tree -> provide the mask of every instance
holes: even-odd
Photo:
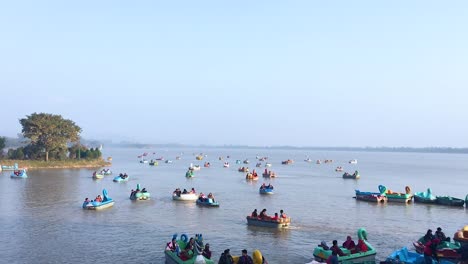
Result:
[[[0,157],[3,157],[3,149],[5,148],[6,142],[6,138],[4,137],[0,137]]]
[[[19,120],[23,128],[22,131],[23,135],[31,140],[31,144],[43,149],[45,153],[45,160],[49,161],[49,152],[54,150],[67,149],[67,142],[77,142],[79,139],[79,135],[81,132],[81,128],[72,121],[64,118],[60,115],[56,115],[44,113],[34,113]]]

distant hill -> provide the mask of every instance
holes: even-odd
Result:
[[[219,148],[242,149],[262,149],[307,150],[339,151],[352,151],[375,152],[402,152],[425,153],[441,153],[468,154],[468,148],[437,147],[411,148],[413,147],[321,147],[307,146],[303,147],[291,146],[259,146],[237,145],[224,145],[220,146],[210,145],[190,145],[174,143],[164,144],[150,144],[130,142],[123,142],[119,143],[111,143],[106,145],[112,147],[137,148],[206,148]]]

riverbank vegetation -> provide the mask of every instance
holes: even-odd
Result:
[[[93,148],[80,144],[80,138],[81,128],[72,121],[57,115],[42,113],[34,113],[19,120],[22,127],[22,136],[24,136],[24,146],[20,146],[16,148],[9,148],[5,154],[0,151],[0,164],[5,165],[12,165],[17,162],[21,167],[36,168],[69,168],[109,166],[110,162],[103,161],[101,151],[97,147]],[[5,147],[5,138],[0,136],[0,150]]]

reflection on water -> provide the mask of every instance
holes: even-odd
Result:
[[[229,248],[233,254],[240,254],[241,249],[260,249],[271,263],[305,263],[311,261],[313,248],[322,240],[330,242],[335,239],[342,243],[348,234],[355,238],[358,227],[366,227],[369,241],[378,251],[377,259],[383,259],[392,251],[403,246],[409,246],[429,228],[440,226],[449,234],[466,224],[467,209],[419,204],[375,204],[353,200],[354,190],[377,191],[380,184],[402,191],[407,184],[415,191],[423,191],[430,187],[437,194],[448,194],[461,198],[466,195],[464,185],[468,164],[466,155],[391,153],[337,152],[290,150],[212,149],[205,150],[185,149],[171,149],[154,155],[173,159],[171,164],[161,163],[155,167],[139,163],[136,156],[147,150],[135,149],[108,149],[104,156],[113,156],[112,174],[101,180],[92,180],[93,169],[59,170],[30,170],[28,179],[11,179],[7,171],[0,175],[1,204],[0,255],[4,263],[164,263],[163,248],[174,233],[193,235],[203,233],[206,242],[211,244],[215,262],[224,249]],[[255,209],[266,208],[270,216],[282,209],[292,218],[292,226],[284,231],[247,225],[245,217]],[[250,159],[253,163],[256,155],[269,157],[271,168],[279,177],[270,179],[260,177],[258,181],[245,181],[245,173],[236,172],[235,160]],[[194,202],[172,201],[174,188],[191,189],[193,186],[198,192],[213,193],[220,204],[219,208],[198,207]],[[85,197],[93,198],[102,192],[103,187],[107,189],[110,195],[116,202],[113,207],[102,211],[81,210],[81,204]],[[139,183],[151,193],[151,200],[136,202],[129,199],[130,192]],[[190,163],[201,165],[207,160],[212,166],[196,172],[196,177],[187,180],[185,173]],[[275,185],[275,195],[260,195],[258,189],[263,182]],[[361,180],[344,180],[341,176],[344,172],[358,170],[361,175]],[[333,159],[334,163],[320,164],[301,162],[305,156],[314,159]],[[129,182],[113,183],[112,179],[121,172],[131,176]],[[184,154],[179,161],[174,158],[181,153],[201,153],[207,154],[203,161],[196,161],[192,154]],[[294,164],[286,166],[279,163],[288,158],[296,160]],[[231,168],[222,168],[226,159],[232,164]],[[354,165],[347,163],[351,159],[358,159],[359,163]],[[440,175],[450,175],[450,181],[440,179]],[[336,166],[343,166],[343,172],[334,172]],[[217,157],[232,156],[221,161]]]

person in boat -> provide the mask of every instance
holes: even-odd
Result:
[[[269,186],[268,184],[267,189],[273,189],[273,187],[269,182]]]
[[[274,221],[278,221],[280,219],[278,215],[278,213],[275,213],[274,217],[271,217],[271,220]]]
[[[259,217],[260,218],[263,220],[269,219],[269,217],[266,213],[267,209],[263,209],[260,214]]]
[[[188,192],[185,188],[182,192],[182,194],[187,194]]]
[[[267,175],[268,175],[268,171],[265,167],[264,174]]]
[[[261,189],[265,189],[266,187],[265,183],[263,183],[261,187]]]
[[[96,176],[97,172],[95,170],[93,173],[93,176]],[[16,175],[16,170],[15,173]]]
[[[95,201],[100,202],[102,202],[102,198],[99,194],[95,199]]]
[[[164,250],[168,250],[173,252],[177,252],[177,253],[179,252],[179,248],[178,244],[175,237],[174,239],[173,237],[172,241],[168,242],[166,246],[166,249]]]
[[[215,203],[215,199],[213,194],[211,193],[208,194],[208,199],[211,199],[213,203],[214,201]]]
[[[257,218],[258,216],[257,209],[253,209],[255,210],[251,213],[251,217]]]
[[[441,227],[438,227],[436,232],[435,233],[435,237],[439,239],[441,241],[445,241],[450,242],[450,237],[446,237],[446,236],[442,230]]]
[[[338,244],[337,240],[333,240],[332,244],[333,244],[331,248],[330,246],[330,250],[332,250],[332,252],[337,252],[335,253],[339,256],[345,256],[345,254],[338,245]]]
[[[280,218],[287,218],[287,216],[281,208],[280,213]]]
[[[221,255],[219,260],[218,263],[219,264],[232,264],[235,262],[230,254],[230,249],[226,249]]]
[[[136,193],[135,192],[132,188],[131,192],[131,196],[132,196]]]
[[[239,257],[238,264],[253,264],[253,259],[247,254],[247,250],[245,249],[242,250],[242,255]]]
[[[144,193],[148,192],[147,191],[146,188],[143,188],[141,192]]]
[[[199,198],[198,199],[203,202],[206,200],[205,194],[201,192],[199,195]]]
[[[321,247],[325,250],[329,250],[330,249],[326,242],[327,241],[321,241],[321,243],[317,246],[320,247]]]
[[[90,202],[89,198],[85,198],[84,203],[86,203],[86,204]]]
[[[428,229],[425,235],[424,235],[422,243],[424,244],[430,241],[434,238],[434,234],[433,236],[432,231],[431,229]]]
[[[367,252],[368,250],[368,248],[366,244],[363,239],[359,239],[357,244],[356,247],[356,251],[359,252]]]
[[[122,178],[123,178],[123,174],[121,173],[118,175]]]
[[[326,261],[327,264],[339,264],[337,253],[336,251],[332,251],[332,253],[328,258]]]
[[[194,188],[191,188],[191,189],[190,193],[193,194],[197,193],[196,192]]]
[[[210,259],[211,259],[212,252],[211,252],[209,243],[207,243],[204,248],[202,252],[202,254],[205,258]]]
[[[193,237],[191,237],[184,250],[181,251],[179,257],[184,261],[190,259],[193,254],[194,247],[195,241]]]
[[[439,245],[440,240],[436,238],[432,238],[432,239],[425,243],[424,248],[424,259],[426,264],[432,264],[433,262],[433,257],[438,263],[437,248],[436,250],[438,243]]]
[[[351,251],[354,251],[356,246],[355,242],[352,240],[351,236],[347,236],[347,237],[346,241],[342,244],[343,247]]]

